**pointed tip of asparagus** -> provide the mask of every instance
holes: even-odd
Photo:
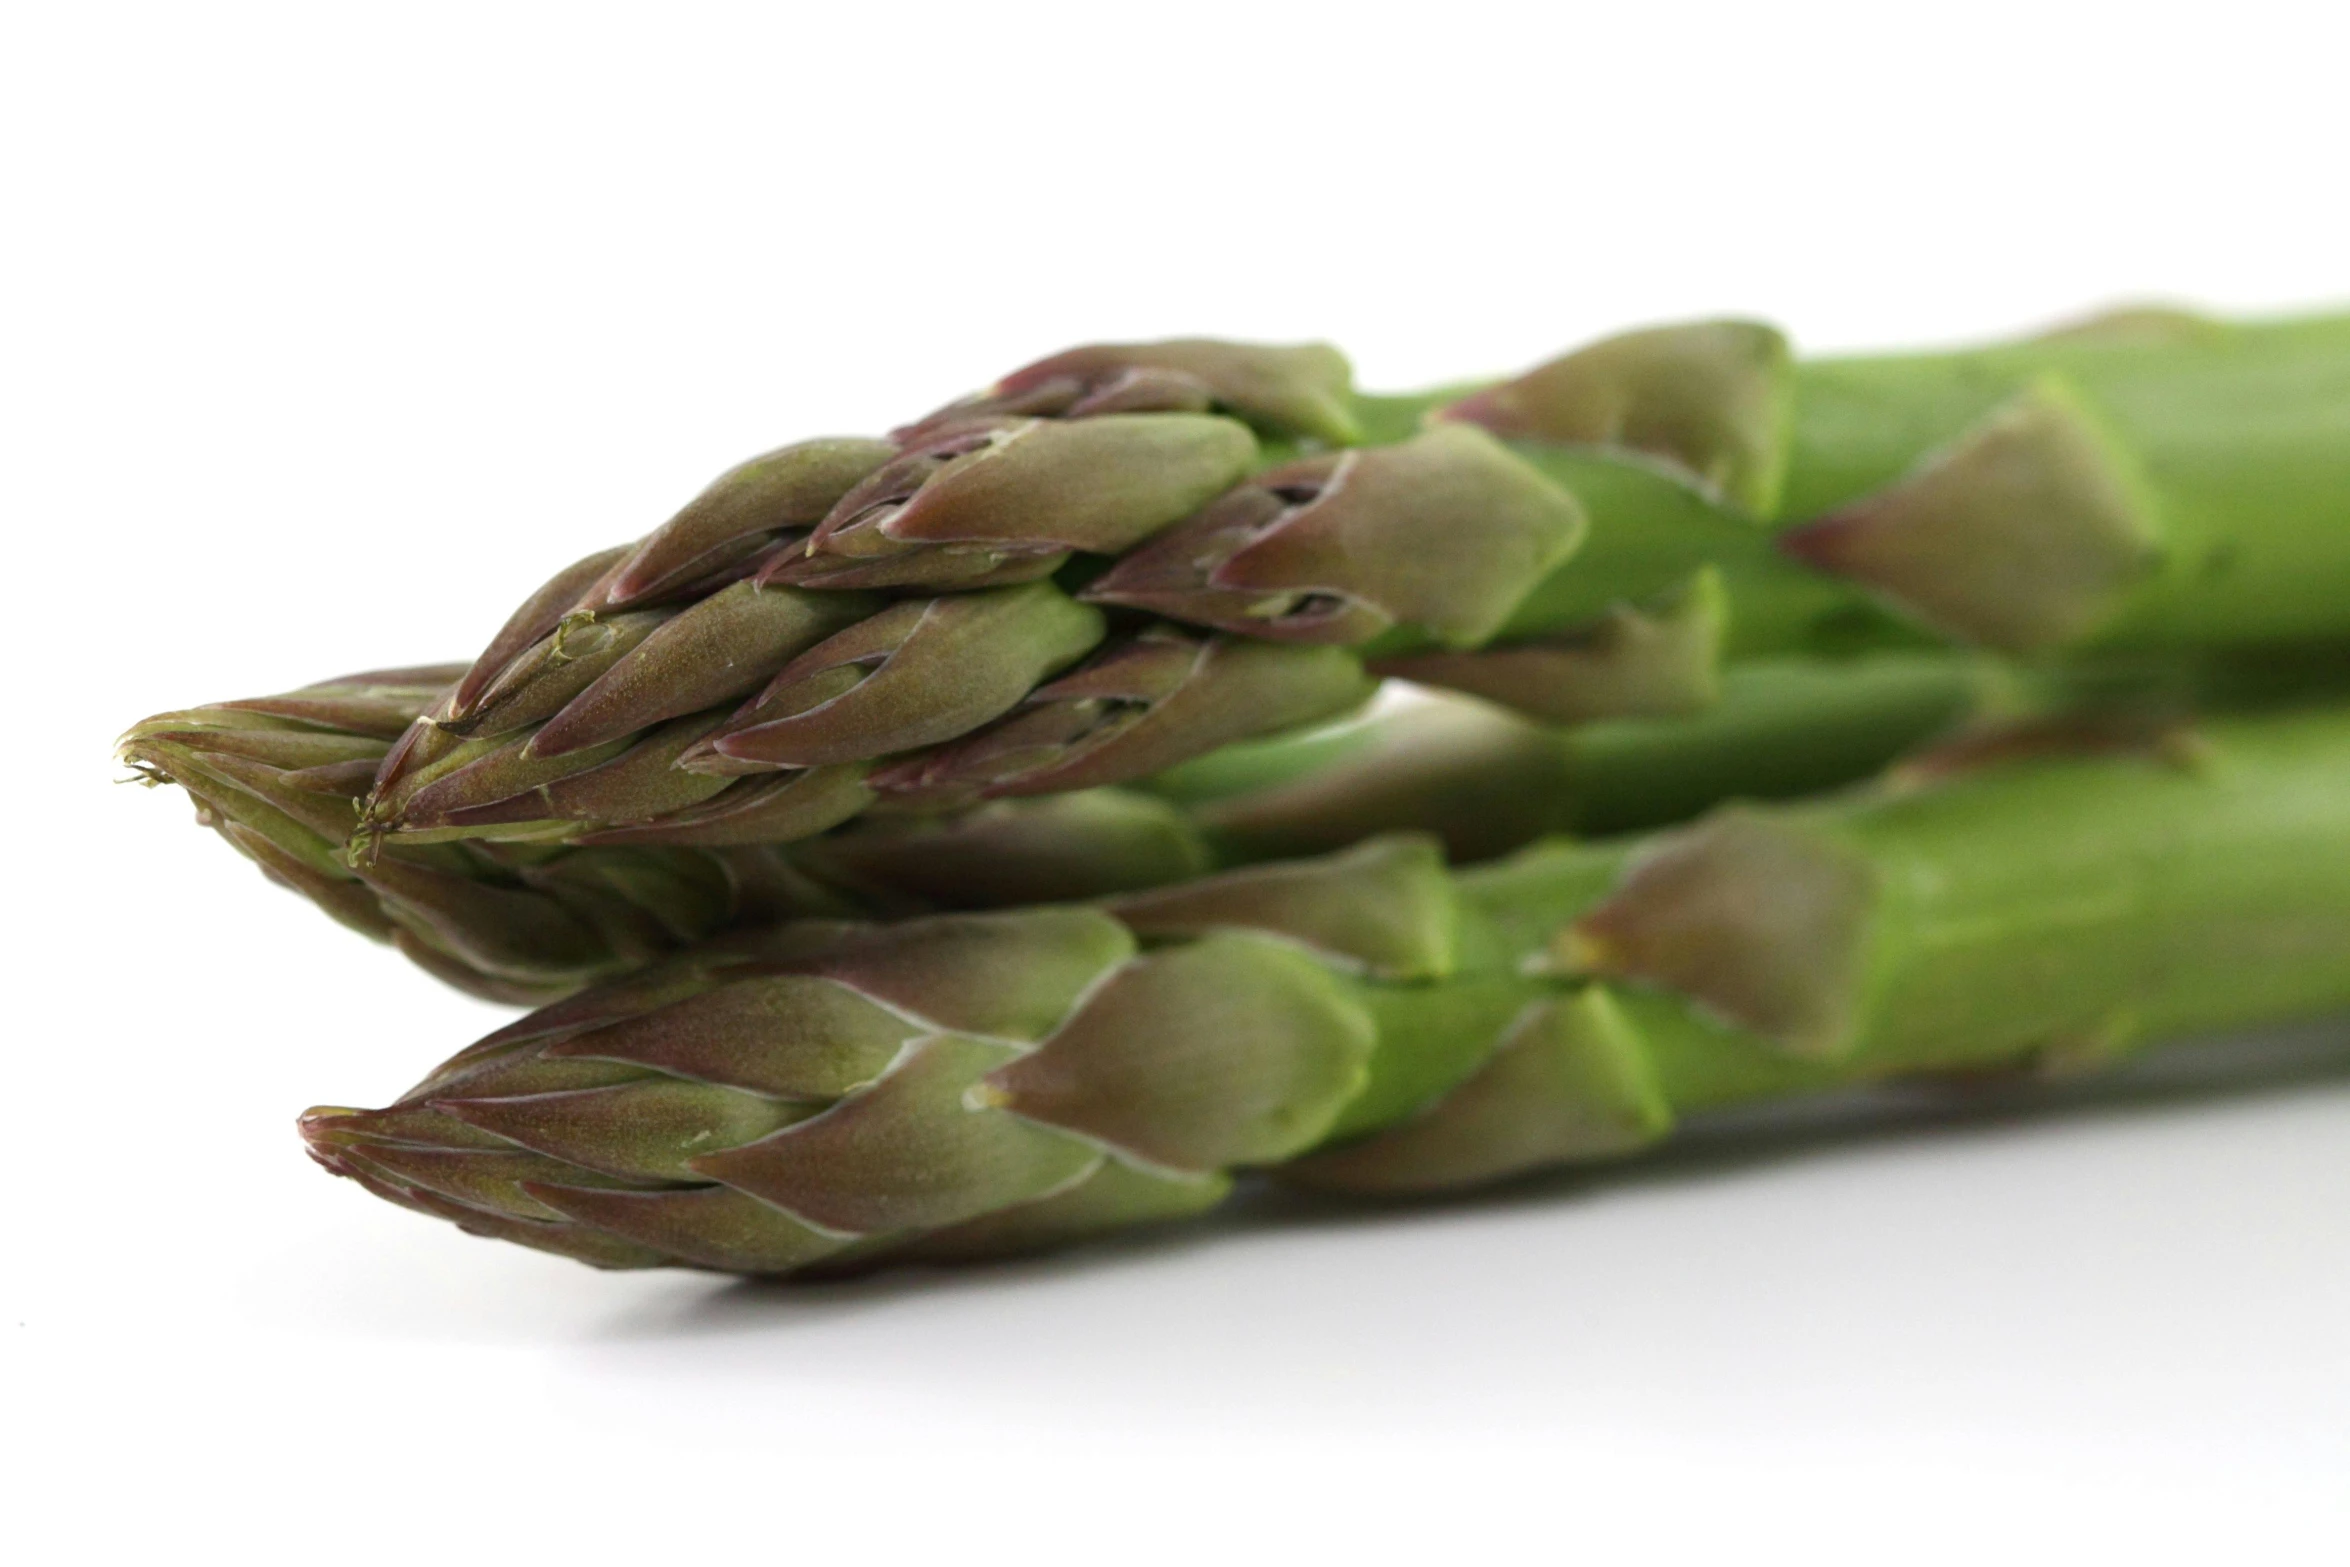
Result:
[[[345,1154],[356,1139],[352,1134],[363,1121],[365,1111],[352,1107],[317,1104],[305,1110],[297,1117],[297,1130],[309,1157],[332,1174],[345,1177],[351,1173]]]

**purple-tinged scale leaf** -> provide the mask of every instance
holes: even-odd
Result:
[[[1325,1136],[1345,1102],[1361,1089],[1376,1034],[1371,1020],[1325,967],[1291,945],[1258,935],[1221,933],[1129,963],[1091,994],[1075,1016],[1037,1050],[994,1070],[985,1083],[988,1099],[1030,1120],[1064,1128],[1168,1169],[1202,1171],[1274,1161],[1299,1153]]]
[[[601,617],[577,617],[560,622],[547,636],[516,655],[461,718],[435,720],[439,728],[467,737],[489,738],[543,723],[597,681],[675,615],[670,610],[638,610]]]
[[[730,786],[730,780],[683,770],[675,764],[714,727],[716,719],[705,714],[685,718],[638,738],[601,763],[573,771],[497,801],[448,811],[440,818],[446,825],[466,828],[560,820],[597,824],[622,824],[656,818],[666,819],[706,802]],[[557,765],[567,761],[576,767],[580,759],[558,758]]]
[[[542,1040],[530,1038],[504,1039],[502,1031],[484,1037],[434,1068],[426,1078],[402,1094],[388,1109],[370,1114],[414,1113],[439,1116],[430,1106],[439,1098],[478,1092],[492,1094],[507,1091],[557,1091],[651,1078],[654,1071],[634,1064],[599,1058],[567,1058],[544,1052]],[[541,1016],[581,997],[577,994],[543,1007],[521,1021],[523,1025],[535,1024]],[[620,988],[620,981],[605,988]]]
[[[2010,401],[1896,483],[1835,513],[1779,536],[1780,547],[1799,560],[1858,583],[1934,630],[2004,652],[2034,655],[2081,642],[2112,618],[2132,589],[2159,573],[2163,559],[2155,507],[2118,447],[2063,382],[2047,377]]]
[[[259,699],[259,703],[240,702],[223,705],[242,708],[282,700],[299,700],[315,695],[328,695],[345,690],[361,692],[378,689],[387,695],[406,695],[414,691],[448,687],[460,679],[471,665],[461,662],[443,662],[363,671],[315,682],[283,697]]]
[[[957,440],[955,453],[923,476],[915,487],[851,491],[811,539],[811,553],[841,555],[884,554],[919,545],[992,545],[1035,552],[1067,550],[1113,555],[1191,514],[1244,476],[1256,458],[1256,443],[1245,426],[1224,418],[1189,414],[1109,415],[1072,423],[1031,420],[989,431],[981,441]]]
[[[1313,1189],[1381,1195],[1443,1191],[1467,1187],[1565,1163],[1622,1156],[1665,1137],[1674,1120],[1637,1033],[1602,986],[1571,996],[1535,1003],[1519,1016],[1489,1060],[1464,1082],[1414,1118],[1360,1140],[1283,1166],[1281,1178]]]
[[[428,719],[416,722],[392,743],[378,767],[376,779],[363,803],[365,817],[371,822],[385,822],[395,815],[402,800],[434,779],[494,750],[503,738],[467,738]]]
[[[1211,854],[1199,830],[1181,808],[1155,797],[1128,791],[1084,791],[984,804],[945,816],[893,817],[869,814],[844,829],[804,844],[800,858],[828,881],[855,890],[863,902],[885,909],[909,897],[932,906],[975,909],[1082,900],[1187,880],[1211,869]]]
[[[1053,793],[1133,780],[1229,744],[1335,718],[1367,701],[1377,686],[1352,654],[1337,648],[1269,644],[1216,637],[1199,640],[1155,631],[1112,647],[1070,675],[1037,690],[1028,703],[987,729],[874,775],[875,788],[910,799],[977,794],[991,797]]]
[[[620,1184],[611,1178],[521,1149],[490,1150],[433,1147],[371,1140],[352,1142],[339,1150],[339,1157],[379,1176],[494,1215],[553,1222],[564,1216],[523,1192],[522,1181],[591,1185]]]
[[[360,1113],[320,1106],[304,1114],[299,1124],[312,1158],[338,1176],[350,1179],[379,1198],[455,1225],[468,1234],[509,1241],[604,1268],[638,1268],[662,1265],[670,1260],[661,1253],[606,1233],[567,1222],[523,1219],[458,1202],[408,1184],[389,1171],[346,1158],[336,1146],[315,1135],[339,1117]]]
[[[514,869],[523,882],[570,904],[588,898],[613,901],[658,927],[665,946],[683,945],[711,935],[743,912],[742,892],[730,866],[711,854],[679,854],[657,849],[610,846],[572,848],[539,864]]]
[[[498,819],[487,810],[518,797],[535,802],[539,788],[605,766],[626,754],[632,742],[625,737],[567,755],[547,758],[532,753],[528,735],[517,735],[399,798],[393,811],[382,810],[383,800],[370,819],[396,834],[486,823]],[[525,821],[548,820],[554,813],[532,810]]]
[[[1102,612],[1072,601],[1058,589],[1042,583],[895,605],[800,655],[713,737],[710,747],[731,760],[774,766],[812,766],[865,760],[954,739],[1005,713],[1048,677],[1094,648],[1106,630]]]
[[[842,437],[802,441],[750,459],[725,472],[667,522],[625,553],[576,607],[593,613],[650,601],[687,586],[751,554],[778,535],[816,527],[839,498],[895,454],[892,443],[868,438]]]
[[[732,932],[545,1006],[483,1037],[444,1063],[415,1092],[420,1095],[439,1090],[476,1061],[623,1020],[715,988],[741,976],[827,949],[866,927],[846,920],[804,919],[768,927]]]
[[[1719,699],[1721,654],[1728,630],[1729,606],[1718,573],[1708,567],[1674,603],[1649,611],[1619,605],[1596,625],[1531,641],[1471,651],[1432,651],[1371,659],[1368,666],[1379,675],[1465,692],[1550,723],[1569,725],[1612,719],[1687,717],[1708,709]]]
[[[629,1271],[669,1265],[669,1259],[654,1250],[579,1224],[534,1221],[489,1213],[446,1201],[427,1193],[412,1193],[420,1210],[453,1223],[461,1231],[472,1236],[503,1241],[584,1263],[604,1271]]]
[[[281,700],[300,700],[314,695],[330,695],[336,691],[380,689],[387,695],[406,695],[412,691],[448,687],[462,677],[470,665],[462,662],[438,663],[395,667],[357,672],[313,683],[283,697],[225,704],[231,707],[265,709],[264,704]]]
[[[1772,515],[1784,475],[1792,400],[1792,356],[1784,336],[1766,324],[1717,321],[1641,330],[1603,340],[1452,405],[1436,418],[1478,425],[1506,438],[1599,449],[1640,459],[1759,518]]]
[[[1087,345],[1049,356],[1010,374],[980,395],[949,405],[917,424],[894,433],[903,442],[979,420],[1016,416],[1081,419],[1112,412],[1225,411],[1271,433],[1345,446],[1361,438],[1352,410],[1352,374],[1342,354],[1325,344],[1267,345],[1186,338],[1152,343]]]
[[[558,573],[523,603],[454,686],[441,715],[442,722],[457,723],[467,719],[493,683],[514,659],[554,632],[585,591],[630,552],[632,546],[620,546],[593,554]]]
[[[288,787],[309,793],[332,796],[350,801],[356,806],[372,788],[380,765],[379,759],[355,759],[292,770],[282,775]]]
[[[821,553],[838,561],[891,556],[897,549],[880,527],[951,467],[1002,440],[1018,425],[1016,421],[984,421],[904,444],[897,454],[840,497],[798,553],[806,557]]]
[[[1671,838],[1629,865],[1614,892],[1558,934],[1546,959],[1546,971],[1629,981],[1680,994],[1706,1011],[1775,1043],[1790,1056],[1833,1061],[1851,1048],[1860,1026],[1868,957],[1882,895],[1875,870],[1863,855],[1817,830],[1734,806]]]
[[[716,847],[786,843],[822,832],[857,814],[873,799],[862,764],[814,769],[738,781],[700,806],[662,820],[605,827],[577,835],[572,841],[587,844],[633,844]]]
[[[826,1276],[840,1276],[880,1264],[972,1262],[1047,1251],[1143,1226],[1186,1219],[1208,1211],[1230,1194],[1233,1182],[1221,1173],[1201,1174],[1147,1171],[1112,1156],[1077,1183],[1053,1193],[909,1238],[900,1244],[877,1247],[838,1268],[821,1269]]]
[[[504,1006],[532,1007],[555,1001],[576,990],[584,977],[578,973],[523,980],[476,970],[461,957],[444,950],[418,931],[396,926],[389,937],[394,950],[437,980],[462,993]]]
[[[688,1161],[697,1155],[754,1141],[807,1117],[812,1109],[718,1085],[671,1079],[658,1079],[601,1087],[503,1097],[442,1098],[431,1106],[461,1122],[498,1135],[535,1152],[609,1176],[638,1181],[694,1180]]]
[[[496,1059],[648,1012],[721,983],[702,949],[682,954],[545,1005],[474,1042],[438,1066],[411,1094],[426,1098],[455,1082],[477,1062]]]
[[[524,876],[525,884],[573,913],[590,926],[613,955],[612,962],[598,966],[605,972],[637,966],[721,929],[730,913],[724,891],[699,897],[683,878],[667,878],[650,897],[637,897],[608,882],[588,876]],[[651,853],[656,851],[601,848],[577,852],[591,854]]]
[[[756,844],[697,850],[696,859],[717,868],[726,878],[732,902],[730,923],[747,929],[774,928],[784,924],[867,919],[874,913],[858,896],[815,873],[797,845]]]
[[[561,1037],[545,1047],[549,1056],[611,1058],[697,1080],[789,1099],[834,1099],[878,1078],[908,1041],[933,1029],[895,1013],[842,982],[812,975],[768,973],[745,977],[605,1026]]]
[[[383,899],[387,914],[400,924],[417,926],[433,945],[494,976],[526,981],[576,977],[614,961],[614,955],[593,927],[553,899],[530,889],[503,886],[408,862],[392,851],[357,863],[358,876]]]
[[[847,1240],[809,1227],[769,1204],[726,1186],[708,1186],[657,1192],[629,1192],[525,1183],[525,1193],[582,1225],[656,1252],[667,1260],[735,1274],[777,1274],[791,1272],[843,1248]]]
[[[394,692],[302,694],[216,705],[154,715],[127,730],[117,741],[118,754],[136,765],[142,747],[156,742],[193,751],[235,754],[291,771],[348,759],[383,756],[387,742],[398,738],[435,697],[429,690]]]
[[[954,1036],[925,1039],[873,1087],[762,1141],[696,1158],[691,1164],[698,1173],[767,1201],[816,1226],[851,1236],[950,1224],[1057,1190],[1087,1174],[1103,1156],[1085,1143],[968,1100],[983,1074],[1015,1053],[1013,1046]]]
[[[1247,592],[1216,584],[1215,572],[1227,560],[1322,496],[1351,454],[1332,454],[1299,460],[1257,476],[1231,490],[1196,515],[1128,553],[1084,589],[1085,600],[1136,609],[1186,623],[1221,627],[1268,639],[1349,645],[1371,639],[1394,622],[1388,613],[1361,599],[1319,592]]]
[[[1068,550],[1026,551],[980,546],[929,546],[879,556],[812,555],[797,551],[780,554],[756,576],[757,581],[823,591],[916,590],[927,592],[963,592],[1035,582],[1052,577],[1070,558]]]
[[[863,595],[813,593],[737,582],[666,620],[544,723],[529,742],[534,755],[552,757],[590,748],[659,723],[731,702],[756,690],[796,656],[882,607]]]
[[[283,695],[222,704],[215,708],[194,710],[185,716],[252,715],[385,741],[397,739],[409,725],[443,700],[450,686],[465,672],[465,665],[443,665],[364,673],[314,685]],[[239,716],[225,720],[237,724]]]
[[[981,914],[933,916],[843,933],[834,943],[788,961],[792,970],[828,977],[940,1031],[1026,1040],[1040,1039],[1061,1023],[1085,991],[1135,951],[1127,927],[1096,910],[1053,907]]]
[[[1345,644],[1367,640],[1392,624],[1413,626],[1448,646],[1474,646],[1495,635],[1524,596],[1579,545],[1587,524],[1573,498],[1482,430],[1451,423],[1402,443],[1302,461],[1268,471],[1194,521],[1136,551],[1089,587],[1089,600],[1122,604],[1260,637]]]
[[[427,1105],[405,1103],[388,1108],[364,1111],[341,1111],[342,1115],[356,1118],[343,1123],[355,1132],[363,1131],[366,1142],[405,1143],[448,1150],[513,1151],[512,1141],[485,1130],[470,1127]]]
[[[1465,426],[1441,426],[1404,443],[1347,454],[1319,494],[1214,568],[1214,585],[1250,592],[1330,593],[1371,604],[1396,623],[1416,626],[1449,646],[1470,646],[1491,638],[1530,589],[1579,546],[1587,526],[1573,498],[1485,433]]]
[[[1398,980],[1433,979],[1451,973],[1455,962],[1456,911],[1440,846],[1431,835],[1396,832],[1327,858],[1248,867],[1109,901],[1108,910],[1144,938],[1202,935],[1215,930],[1246,929],[1285,936],[1379,977]]]
[[[216,785],[203,796],[244,820],[255,821],[253,812],[223,798],[219,784],[245,795],[265,809],[298,824],[308,834],[331,846],[348,839],[358,820],[352,796],[317,793],[290,784],[283,770],[230,753],[212,751],[197,753],[164,742],[152,741],[124,753],[145,765],[159,769],[175,781],[200,788],[206,780]]]
[[[413,1088],[387,1110],[369,1112],[371,1134],[444,1146],[465,1146],[467,1141],[448,1129],[459,1126],[437,1107],[445,1098],[500,1098],[571,1093],[658,1081],[657,1073],[633,1064],[601,1059],[564,1059],[522,1047],[477,1057],[458,1069],[452,1062],[434,1073],[435,1086]],[[442,1131],[434,1134],[389,1131],[393,1120],[405,1116],[421,1127],[441,1126]],[[468,1134],[476,1138],[489,1135],[476,1127]]]

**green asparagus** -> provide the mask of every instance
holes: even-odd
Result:
[[[1335,353],[1196,342],[1085,349],[1044,361],[885,440],[805,441],[737,467],[642,543],[588,557],[531,597],[430,716],[395,745],[368,795],[367,841],[473,839],[718,846],[814,836],[881,800],[934,807],[1132,781],[1225,745],[1332,718],[1363,701],[1378,673],[1457,687],[1559,722],[1694,713],[1719,698],[1723,669],[1750,658],[1958,641],[2014,654],[2229,648],[2350,637],[2350,316],[2249,326],[2164,316],[1977,351],[1798,363],[1769,328],[1728,322],[1630,333],[1500,384],[1397,399],[1358,395]]]
[[[1464,699],[1425,700],[1309,736],[1234,748],[1139,787],[995,801],[944,813],[876,813],[791,845],[753,843],[715,847],[468,841],[390,845],[354,855],[344,841],[384,753],[462,672],[453,666],[358,675],[280,696],[157,715],[124,737],[123,757],[150,779],[184,786],[204,821],[281,883],[452,983],[487,998],[535,1004],[628,971],[719,931],[803,916],[887,916],[1089,898],[1179,881],[1212,868],[1342,846],[1384,829],[1436,831],[1460,860],[1495,856],[1547,832],[1615,830],[1678,819],[1730,795],[1781,796],[1852,782],[1942,731],[2032,704],[2021,683],[1983,661],[1890,654],[1847,664],[1760,665],[1737,673],[1721,706],[1695,721],[1627,720],[1556,732]]]
[[[1391,835],[1327,859],[1248,868],[1098,902],[875,924],[809,920],[721,940],[541,1010],[465,1049],[387,1109],[312,1109],[300,1125],[314,1158],[386,1198],[485,1234],[612,1267],[678,1264],[745,1273],[813,1273],[997,1255],[1204,1211],[1250,1170],[1325,1191],[1377,1195],[1447,1191],[1535,1169],[1635,1154],[1706,1110],[1914,1074],[2096,1067],[2146,1042],[2350,1008],[2350,708],[2230,719],[2120,742],[2110,733],[2014,735],[1852,796],[1780,807],[1728,806],[1696,825],[1633,841],[1542,844],[1486,869],[1448,874],[1431,838]]]

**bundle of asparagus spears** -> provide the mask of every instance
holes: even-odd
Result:
[[[300,1124],[313,1157],[392,1202],[589,1263],[808,1274],[1000,1255],[1202,1211],[1252,1176],[1365,1196],[1437,1192],[1642,1150],[1712,1108],[1907,1077],[2094,1068],[2150,1042],[2350,1009],[2350,316],[2252,325],[2140,310],[1970,352],[1800,362],[1771,328],[1729,321],[1631,332],[1502,381],[1401,398],[1359,393],[1335,351],[1184,341],[1060,353],[880,438],[807,440],[740,464],[649,535],[556,572],[469,663],[394,669],[145,720],[121,752],[275,879],[458,987],[539,1009],[463,1050],[384,1110],[312,1109]]]

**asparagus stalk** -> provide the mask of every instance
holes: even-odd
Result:
[[[470,841],[394,845],[378,853],[350,853],[348,834],[384,754],[464,671],[454,664],[346,676],[286,694],[156,715],[125,735],[119,753],[147,782],[179,784],[195,802],[199,818],[275,880],[353,928],[392,945],[439,978],[486,999],[535,1005],[632,970],[723,930],[805,916],[867,917],[1089,897],[1183,879],[1212,865],[1199,828],[1172,804],[1138,792],[1109,790],[986,805],[919,822],[883,816],[795,846],[757,842],[706,847]]]
[[[1382,719],[1333,732],[1350,749],[1307,766],[1284,766],[1305,741],[1228,748],[1135,786],[1182,803],[1227,866],[1334,852],[1385,831],[1423,831],[1436,835],[1455,866],[1491,859],[1548,835],[1603,836],[1680,822],[1730,798],[1776,800],[1826,791],[1869,778],[1907,752],[1977,726],[1998,726],[2081,702],[2137,710],[2178,706],[2162,680],[2089,690],[2074,681],[2028,678],[1996,662],[1928,653],[1888,653],[1858,659],[1758,661],[1727,674],[1719,703],[1691,719],[1624,718],[1568,727],[1539,723],[1480,701],[1436,695]]]
[[[1358,397],[1331,351],[1192,342],[1078,350],[1040,363],[883,441],[807,441],[737,467],[646,540],[578,562],[527,601],[450,693],[386,758],[363,819],[368,837],[723,845],[815,835],[882,799],[939,805],[1132,781],[1218,747],[1333,717],[1362,702],[1378,672],[1461,688],[1557,722],[1692,713],[1718,699],[1724,664],[1764,656],[1955,642],[2032,656],[2089,649],[2203,649],[2350,637],[2350,317],[2247,326],[2168,318],[1961,353],[1798,363],[1771,329],[1725,322],[1631,333],[1499,385],[1407,398]]]
[[[1499,854],[1552,830],[1608,830],[1681,818],[1730,795],[1781,796],[1853,781],[1933,736],[2028,704],[2016,681],[1981,661],[1891,655],[1850,664],[1746,670],[1717,713],[1692,722],[1628,721],[1562,735],[1465,699],[1430,699],[1322,733],[1237,748],[1141,789],[1104,788],[920,814],[873,814],[811,839],[714,847],[466,841],[390,844],[373,853],[349,853],[344,839],[385,753],[462,672],[449,665],[354,676],[280,696],[162,714],[135,727],[122,741],[122,756],[152,781],[179,783],[198,803],[199,817],[275,879],[457,986],[491,999],[536,1004],[635,969],[719,931],[804,916],[879,917],[1092,898],[1180,881],[1213,868],[1341,846],[1384,829],[1434,830],[1462,860]]]
[[[1328,859],[1248,868],[1095,904],[937,917],[886,927],[806,921],[722,941],[527,1016],[454,1057],[387,1109],[312,1109],[300,1127],[316,1159],[383,1196],[472,1230],[613,1267],[678,1264],[748,1273],[815,1272],[1001,1254],[1205,1210],[1250,1169],[1336,1193],[1442,1192],[1549,1166],[1632,1155],[1698,1111],[1914,1074],[2096,1067],[2150,1041],[2350,1009],[2350,708],[2224,720],[2144,744],[2011,745],[1837,801],[1723,809],[1696,826],[1625,842],[1541,845],[1491,868],[1447,875],[1432,839],[1393,835]]]

